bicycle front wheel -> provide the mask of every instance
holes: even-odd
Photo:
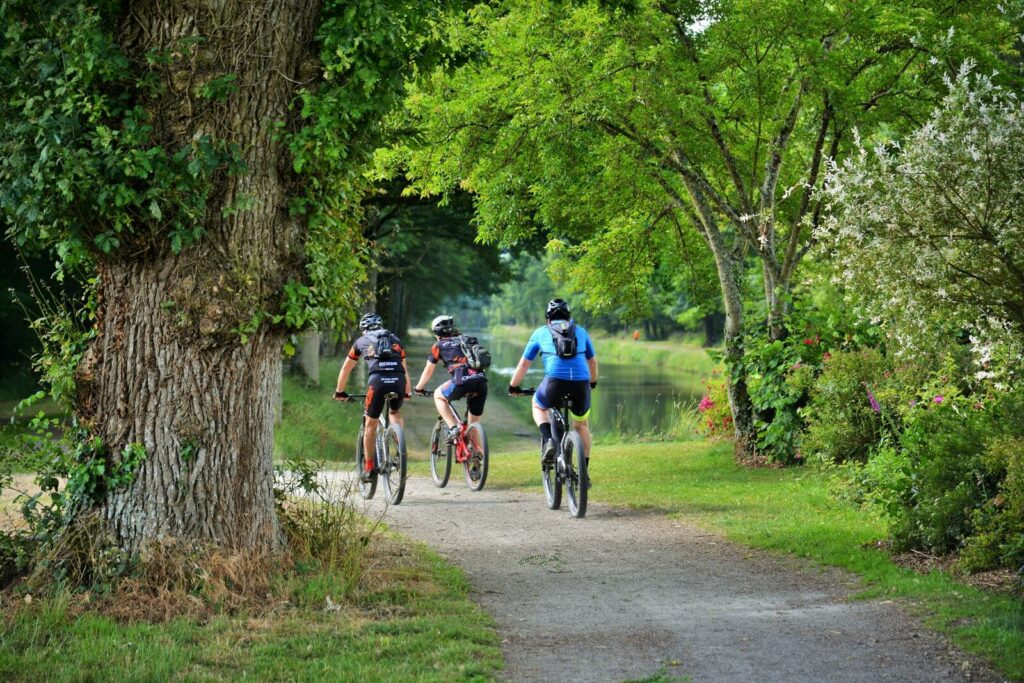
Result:
[[[360,496],[364,499],[372,499],[375,494],[378,478],[376,471],[370,478],[369,481],[362,481],[361,476],[365,469],[364,445],[363,441],[364,435],[364,430],[360,429],[357,438],[356,445],[355,468],[355,478],[358,485]]]
[[[397,505],[401,503],[404,495],[407,476],[407,468],[406,447],[404,433],[401,427],[393,424],[388,427],[384,439],[384,460],[383,467],[384,489],[386,498],[391,505]]]
[[[432,479],[437,487],[444,488],[449,480],[452,462],[452,452],[450,447],[445,444],[444,433],[444,422],[438,418],[431,435],[430,444],[430,464]]]
[[[489,451],[485,432],[482,426],[478,421],[469,425],[465,435],[466,442],[470,455],[463,464],[465,480],[471,491],[478,491],[483,488],[487,477],[489,465]]]
[[[586,515],[587,502],[588,474],[580,435],[574,430],[568,433],[563,440],[563,460],[565,465],[564,474],[568,496],[569,513],[575,518],[582,518]]]

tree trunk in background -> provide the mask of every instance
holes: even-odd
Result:
[[[742,269],[742,255],[731,253],[719,228],[714,214],[699,188],[684,178],[683,182],[697,211],[692,217],[695,225],[700,228],[714,258],[725,310],[724,340],[726,361],[729,373],[728,393],[736,440],[735,455],[740,461],[749,460],[756,456],[756,435],[753,407],[747,387],[747,376],[742,363],[744,356],[742,333],[743,317],[743,304],[739,282]],[[680,207],[686,210],[686,205],[680,201]]]
[[[704,342],[704,346],[709,347],[716,345],[721,340],[724,327],[724,314],[717,312],[704,316],[703,321],[704,334],[705,338]]]
[[[299,335],[299,346],[297,351],[299,366],[305,380],[313,386],[320,387],[320,334],[317,330],[309,329]]]
[[[263,322],[253,329],[249,322],[258,311],[274,310],[284,283],[301,269],[305,226],[289,216],[288,204],[295,185],[289,154],[274,131],[274,122],[292,119],[290,107],[300,83],[311,79],[300,67],[316,64],[313,40],[320,4],[312,0],[281,0],[253,3],[242,0],[141,0],[127,3],[121,39],[126,52],[143,70],[147,53],[171,56],[170,63],[153,66],[166,89],[156,99],[141,102],[151,114],[155,140],[174,151],[204,136],[238,145],[247,169],[240,174],[215,176],[201,240],[178,255],[170,253],[165,235],[157,237],[137,255],[99,264],[97,334],[79,368],[79,416],[103,441],[114,461],[127,445],[142,444],[147,454],[131,485],[109,494],[103,512],[122,548],[135,554],[157,539],[175,537],[215,543],[234,549],[274,550],[282,541],[272,498],[272,434],[280,385],[282,332]],[[238,89],[223,102],[197,96],[203,84],[232,73]],[[242,199],[250,208],[229,211]]]

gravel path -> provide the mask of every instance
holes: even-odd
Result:
[[[938,681],[995,680],[989,671],[967,660],[889,601],[848,601],[857,584],[854,576],[732,545],[715,536],[660,515],[592,504],[585,520],[573,520],[565,511],[547,511],[540,493],[493,489],[471,494],[455,470],[452,482],[442,491],[426,479],[411,479],[403,504],[386,510],[385,519],[393,528],[425,543],[462,568],[473,588],[473,598],[496,619],[506,661],[505,678],[511,681],[624,681],[660,676],[657,680],[731,681]]]

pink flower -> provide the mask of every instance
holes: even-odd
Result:
[[[908,403],[909,407],[913,408],[914,407],[917,405],[917,401],[912,399]]]
[[[933,398],[933,403],[938,404],[940,404],[944,401],[944,397],[942,395],[938,395]]]
[[[704,412],[713,408],[715,404],[709,395],[705,395],[700,402],[698,406],[698,412]]]
[[[870,405],[873,411],[877,413],[881,413],[880,405],[871,391],[869,387],[865,386]]]

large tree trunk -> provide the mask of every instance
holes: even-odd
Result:
[[[146,448],[146,458],[130,486],[109,494],[104,516],[123,548],[133,552],[143,550],[149,541],[168,536],[209,541],[235,548],[272,548],[277,545],[279,532],[273,504],[272,437],[280,379],[281,335],[263,327],[245,344],[229,341],[205,343],[181,330],[172,316],[155,313],[168,298],[168,283],[174,281],[174,259],[155,264],[120,264],[102,269],[103,314],[101,332],[93,348],[92,415],[96,432],[115,453],[133,443]]]
[[[739,460],[748,460],[756,455],[756,436],[753,407],[747,388],[747,377],[742,368],[744,353],[742,342],[743,306],[739,282],[741,263],[740,258],[734,258],[728,249],[711,208],[699,189],[683,179],[697,212],[692,217],[696,225],[701,228],[714,258],[725,310],[725,321],[724,338],[729,376],[728,393],[736,438],[735,453]],[[686,205],[681,203],[680,207],[686,210]]]
[[[147,454],[131,485],[109,494],[103,513],[121,547],[135,554],[163,537],[180,537],[241,549],[274,550],[281,540],[272,497],[272,438],[283,334],[258,315],[277,306],[285,280],[301,271],[304,227],[288,215],[288,202],[295,183],[287,150],[275,132],[274,122],[289,121],[298,84],[311,80],[307,68],[320,6],[315,0],[137,0],[127,4],[121,44],[141,69],[156,69],[165,90],[142,104],[150,113],[156,141],[175,151],[202,137],[238,145],[246,170],[215,177],[200,241],[177,256],[170,251],[166,234],[159,234],[135,254],[99,264],[98,335],[79,367],[79,414],[102,440],[113,461],[130,444],[144,445]],[[237,90],[222,100],[200,97],[203,84],[232,73]],[[170,57],[147,68],[146,54]]]

